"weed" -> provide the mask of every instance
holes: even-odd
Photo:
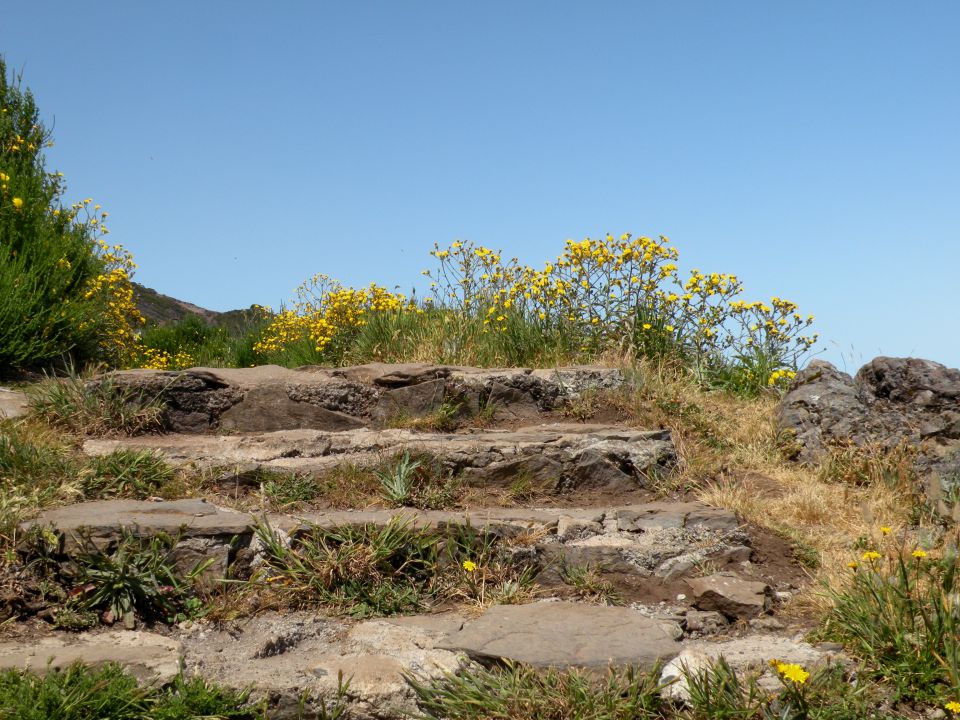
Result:
[[[889,447],[873,444],[858,446],[851,443],[834,447],[822,462],[818,470],[819,477],[825,481],[842,482],[856,486],[881,485],[892,488],[907,487],[916,485],[916,471],[914,467],[917,450],[905,444]]]
[[[409,452],[405,452],[390,465],[374,472],[381,486],[381,497],[395,507],[415,507],[419,509],[430,510],[447,508],[453,506],[460,487],[459,481],[449,474],[444,475],[441,467],[428,456],[413,458]]]
[[[658,679],[659,667],[646,674],[634,668],[608,671],[606,678],[590,672],[552,669],[539,671],[523,665],[507,663],[503,668],[477,668],[424,684],[412,677],[408,680],[426,717],[447,720],[566,720],[571,717],[595,720],[636,720],[662,718]]]
[[[122,621],[125,627],[134,628],[137,617],[170,621],[190,609],[183,603],[189,595],[188,585],[176,573],[170,563],[169,554],[175,542],[171,538],[159,536],[144,540],[125,531],[113,550],[98,547],[88,538],[83,538],[83,547],[73,560],[70,575],[73,582],[71,596],[80,598],[81,609],[103,611],[110,617]],[[194,571],[197,575],[205,568],[201,567]]]
[[[256,534],[266,549],[269,570],[257,578],[285,593],[296,605],[324,604],[359,617],[395,614],[417,610],[430,590],[432,571],[436,561],[436,538],[402,520],[395,519],[385,526],[344,527],[332,530],[315,529],[298,536],[288,548],[266,524],[257,525]]]
[[[377,471],[376,474],[382,488],[382,497],[394,506],[401,507],[408,503],[411,497],[415,477],[415,473],[421,464],[419,460],[412,460],[409,452],[405,452],[398,462],[390,469],[386,471]]]
[[[754,678],[748,678],[746,682],[742,681],[724,658],[720,657],[705,667],[695,670],[684,667],[683,672],[689,692],[691,711],[691,720],[750,720],[758,716],[763,698]]]
[[[322,486],[315,478],[308,474],[300,473],[286,473],[270,471],[259,471],[260,486],[264,497],[268,500],[271,506],[278,510],[285,510],[309,503],[322,494]]]
[[[622,600],[618,595],[610,582],[603,578],[601,567],[586,565],[574,565],[564,562],[560,568],[559,575],[564,582],[575,590],[579,598],[591,602],[607,605],[617,605],[622,604]]]
[[[114,434],[132,435],[161,430],[163,406],[161,396],[148,397],[141,391],[123,385],[109,375],[94,379],[80,375],[71,369],[69,376],[62,378],[49,378],[44,382],[30,389],[30,404],[33,412],[50,424],[81,435],[98,436]]]
[[[823,621],[822,633],[826,636],[842,641],[866,661],[874,676],[891,682],[900,698],[931,702],[947,696],[960,700],[960,567],[956,549],[948,549],[938,559],[921,548],[913,548],[887,538],[871,550],[864,552],[860,559],[850,563],[851,571],[844,586],[827,588],[833,604]]]
[[[161,456],[146,450],[117,450],[109,454],[91,459],[89,469],[83,478],[82,485],[84,496],[90,499],[113,497],[130,497],[142,499],[155,494],[162,487],[174,477],[174,471]]]

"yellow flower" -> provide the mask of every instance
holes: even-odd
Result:
[[[644,330],[647,330],[651,329],[652,325],[649,323],[644,323],[642,327],[643,327]]]
[[[928,553],[921,549],[917,549],[913,551],[912,555],[914,558],[921,559],[927,557]]]
[[[473,572],[477,569],[477,565],[473,562],[469,560],[463,560],[462,567],[468,572]]]
[[[805,671],[799,664],[779,664],[776,669],[783,677],[797,684],[803,684],[810,676],[809,672]]]
[[[18,209],[22,207],[24,202],[21,198],[17,197],[13,197],[15,198],[12,198],[12,203],[14,207]]]
[[[891,528],[887,526],[882,526],[880,529],[881,533],[885,536],[890,534],[891,530]]]
[[[856,570],[859,566],[859,564],[855,561],[851,561],[847,563],[847,567],[851,569]]]
[[[863,554],[861,559],[867,561],[872,562],[879,559],[881,556],[879,552],[873,551],[868,551]]]
[[[960,702],[952,701],[945,704],[945,709],[949,711],[955,715],[960,715]]]

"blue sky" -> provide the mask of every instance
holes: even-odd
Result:
[[[559,253],[564,240],[609,232],[668,236],[680,250],[683,266],[740,275],[752,300],[780,294],[816,316],[825,357],[851,370],[876,354],[922,356],[960,367],[960,42],[960,4],[953,2],[483,2],[133,2],[6,3],[0,18],[0,50],[34,92],[56,139],[49,166],[65,172],[70,200],[91,196],[111,212],[111,239],[132,249],[140,265],[138,281],[213,310],[281,302],[302,279],[319,271],[355,284],[418,285],[432,244],[468,238],[537,265]]]

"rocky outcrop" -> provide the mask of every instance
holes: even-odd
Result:
[[[624,382],[618,369],[587,366],[543,370],[525,369],[489,369],[423,364],[373,364],[335,369],[310,366],[292,370],[274,366],[233,369],[195,368],[183,371],[130,370],[111,373],[91,382],[95,384],[108,380],[146,399],[161,399],[164,407],[164,423],[173,432],[197,433],[215,430],[258,432],[306,428],[333,431],[388,423],[427,416],[444,408],[453,415],[472,416],[485,410],[504,419],[529,418],[558,407],[585,391],[616,387]]]
[[[842,445],[893,447],[904,444],[917,450],[916,468],[925,479],[927,493],[942,511],[960,519],[960,421],[960,371],[928,360],[879,357],[864,365],[854,378],[823,361],[815,361],[799,373],[781,403],[778,415],[778,427],[793,434],[797,447],[797,460],[814,463],[830,452],[831,447]]]
[[[321,472],[344,462],[371,467],[403,452],[427,455],[436,460],[444,471],[461,476],[469,484],[506,487],[520,475],[544,489],[599,488],[628,491],[645,485],[652,476],[668,473],[677,459],[669,431],[641,431],[598,426],[557,424],[522,428],[515,431],[491,430],[457,434],[423,433],[399,429],[376,430],[367,428],[338,432],[304,429],[243,435],[163,435],[128,439],[90,440],[83,447],[88,454],[103,455],[121,449],[153,450],[173,463],[193,463],[210,467],[262,468],[286,471]]]

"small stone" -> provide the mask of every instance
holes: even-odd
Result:
[[[748,618],[755,617],[769,609],[770,601],[770,587],[764,583],[745,580],[733,573],[719,573],[702,578],[690,579],[688,582],[696,599],[696,608],[703,610],[717,610],[732,619]]]

